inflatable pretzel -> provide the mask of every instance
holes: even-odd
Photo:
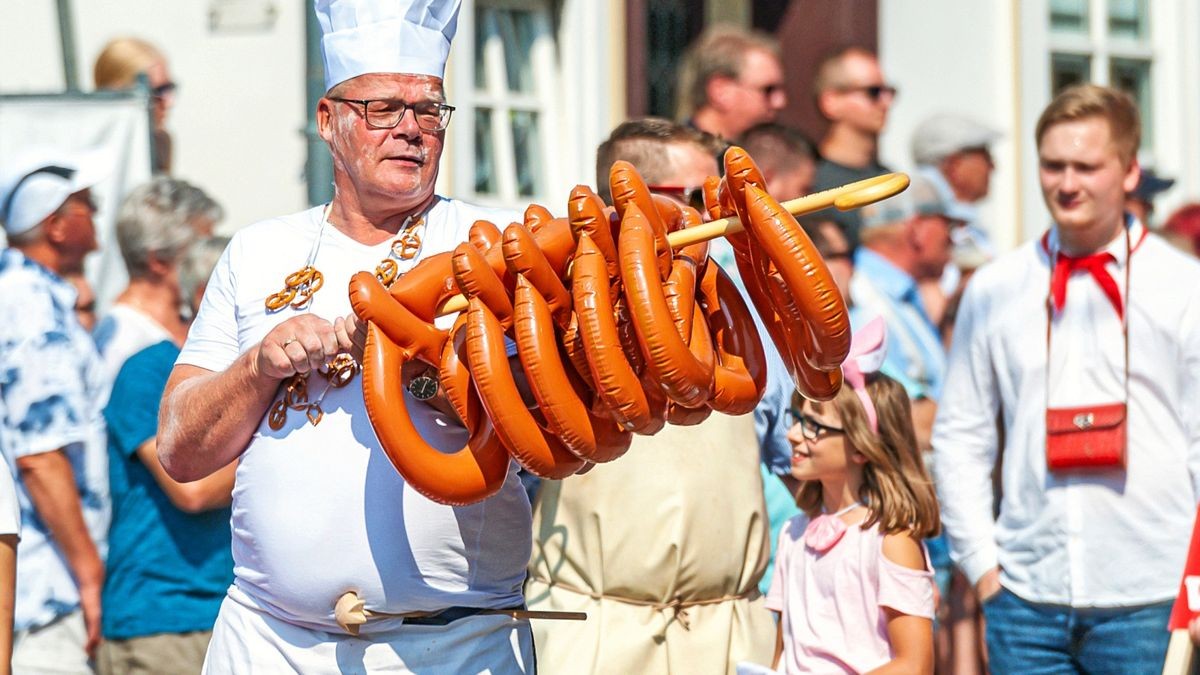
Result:
[[[610,174],[612,209],[583,185],[571,191],[566,218],[556,219],[542,206],[529,206],[522,221],[503,228],[481,220],[453,252],[428,257],[387,289],[371,273],[358,273],[350,282],[353,310],[369,324],[362,370],[366,409],[386,455],[411,486],[435,501],[463,505],[494,495],[506,479],[510,458],[537,476],[562,479],[595,463],[615,460],[629,449],[633,434],[654,434],[667,424],[698,424],[714,411],[738,415],[752,411],[762,395],[766,378],[764,353],[749,309],[729,275],[707,256],[707,239],[727,235],[748,294],[802,394],[825,401],[837,393],[850,336],[846,309],[825,265],[791,214],[833,206],[851,208],[895,194],[907,186],[907,178],[897,175],[866,181],[780,205],[766,193],[761,174],[745,152],[733,147],[725,156],[726,178],[705,185],[706,211],[717,221],[705,224],[697,211],[651,193],[632,165],[617,161]],[[438,368],[443,393],[469,433],[465,446],[448,452],[428,445],[411,421],[400,373],[413,360]],[[506,341],[512,341],[528,387],[520,389]],[[435,317],[460,312],[450,331],[437,329]]]

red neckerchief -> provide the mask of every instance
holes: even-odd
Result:
[[[1075,257],[1057,251],[1057,256],[1052,256],[1049,245],[1049,230],[1043,236],[1041,243],[1043,248],[1052,259],[1051,286],[1051,301],[1056,312],[1061,312],[1065,305],[1068,279],[1075,270],[1086,270],[1092,275],[1113,306],[1119,317],[1123,318],[1123,304],[1120,291],[1116,282],[1106,267],[1107,262],[1115,261],[1115,256],[1106,251]],[[1143,230],[1137,242],[1129,248],[1130,257],[1145,239],[1149,230],[1143,226]]]

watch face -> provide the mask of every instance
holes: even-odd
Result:
[[[421,401],[426,401],[432,398],[437,394],[438,388],[438,380],[427,375],[422,375],[411,380],[408,386],[408,391],[417,399]]]

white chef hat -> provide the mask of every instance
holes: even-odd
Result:
[[[17,235],[29,231],[62,206],[72,194],[94,186],[105,179],[114,168],[112,158],[97,150],[68,153],[48,148],[33,148],[21,154],[10,163],[6,162],[0,171],[0,221],[9,235]]]
[[[457,19],[461,0],[315,0],[315,9],[323,34],[321,44],[325,70],[326,91],[340,83],[365,73],[397,73],[427,75],[443,78],[451,43],[457,28]]]

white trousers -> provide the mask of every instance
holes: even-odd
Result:
[[[357,637],[339,633],[314,630],[288,623],[226,597],[216,620],[203,671],[205,675],[274,673],[335,674],[396,673],[486,673],[490,675],[523,675],[536,673],[532,634],[528,620],[515,620],[503,615],[483,615],[464,618],[444,626],[408,626]]]

